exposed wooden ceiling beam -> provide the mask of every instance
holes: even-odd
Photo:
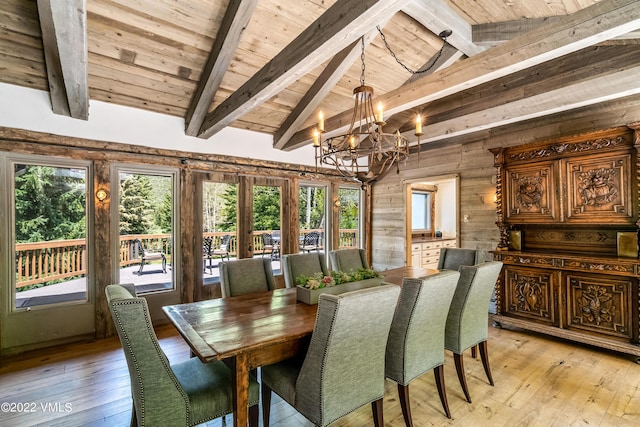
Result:
[[[86,1],[82,0],[53,1],[49,0],[38,0],[37,2],[52,107],[54,113],[84,120],[88,120],[89,105],[88,74],[87,70],[88,58]]]
[[[510,74],[635,30],[640,28],[640,11],[637,0],[605,0],[557,21],[528,32],[500,45],[457,63],[443,70],[402,86],[385,94],[378,98],[385,106],[385,110],[390,116],[397,113]],[[347,110],[325,120],[326,136],[332,136],[346,130],[350,122],[351,111]],[[309,142],[311,129],[302,129],[291,138],[293,144],[298,144],[301,140]]]
[[[392,16],[410,0],[341,0],[333,5],[261,69],[210,113],[208,113],[201,128],[199,136],[207,139],[262,103],[275,95],[283,88],[333,56],[336,51],[340,51],[363,34],[371,30],[380,20],[380,16]]]
[[[486,50],[486,47],[476,45],[472,40],[472,27],[461,17],[443,0],[432,0],[426,1],[414,0],[406,5],[402,10],[432,32],[437,35],[446,30],[451,30],[452,34],[446,39],[449,43],[467,56],[472,56]]]
[[[421,144],[438,141],[535,118],[609,101],[632,95],[640,94],[640,88],[637,84],[637,79],[640,74],[640,66],[597,76],[529,97],[506,103],[494,102],[494,106],[468,114],[431,124],[423,127],[425,137],[421,137]],[[416,140],[412,130],[402,133],[411,140]]]
[[[299,130],[305,120],[309,117],[361,54],[361,39],[358,39],[334,56],[311,87],[274,135],[274,148],[281,149],[286,151],[298,148],[304,144],[296,146],[291,146],[287,143],[293,134]],[[364,45],[367,46],[374,40],[378,33],[377,30],[373,30],[364,36]],[[389,20],[387,19],[384,23],[380,23],[381,28]]]
[[[185,118],[185,134],[193,136],[197,136],[224,76],[239,44],[241,36],[249,21],[257,4],[258,0],[231,0],[227,8],[221,25],[215,39],[197,88],[192,97]]]
[[[526,18],[509,21],[472,25],[472,39],[475,44],[483,46],[491,47],[512,39],[523,33],[536,29],[543,25],[558,21],[564,18],[563,16],[551,16],[542,18]],[[631,40],[640,38],[640,31],[633,31],[616,37],[615,40]]]

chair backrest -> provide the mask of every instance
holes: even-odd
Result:
[[[448,315],[445,336],[445,347],[458,354],[488,338],[488,318],[489,302],[502,267],[502,261],[493,261],[470,266],[460,266],[460,275]]]
[[[313,232],[306,233],[303,239],[303,245],[306,246],[310,246],[319,245],[320,235],[320,233],[316,231],[311,231]]]
[[[203,255],[206,256],[211,256],[213,249],[213,237],[209,236],[203,238]]]
[[[385,368],[387,377],[403,385],[408,385],[411,381],[429,370],[445,363],[445,326],[451,303],[460,274],[456,271],[443,271],[423,278],[404,278],[398,303],[395,312],[389,335],[386,351]]]
[[[288,288],[296,286],[296,278],[302,275],[309,277],[319,272],[323,275],[327,275],[327,271],[325,261],[325,257],[324,253],[314,252],[309,253],[291,254],[283,255],[281,259],[283,273],[286,287]]]
[[[220,274],[221,292],[223,298],[233,296],[242,295],[254,292],[266,291],[275,289],[275,283],[270,259],[256,258],[248,258],[239,260],[223,261],[219,262]]]
[[[263,233],[262,235],[261,233],[261,240],[262,238],[263,245],[268,246],[266,245],[272,246],[273,244],[273,239],[271,234],[267,233]]]
[[[457,271],[461,265],[465,265],[470,266],[478,264],[480,261],[480,252],[474,249],[456,248],[442,248],[440,252],[437,269],[442,270],[444,269]]]
[[[135,238],[132,242],[134,253],[131,257],[136,257],[140,258],[144,256],[145,250],[141,240],[139,238]]]
[[[315,326],[307,353],[296,382],[296,408],[317,425],[326,425],[360,407],[384,396],[384,356],[389,330],[400,291],[397,285],[382,285],[382,286],[334,295],[324,294],[320,296]]]
[[[140,425],[189,425],[190,406],[187,397],[171,368],[168,359],[159,346],[150,318],[148,307],[145,299],[136,297],[133,285],[108,285],[105,291],[108,303],[125,355],[129,371],[131,386],[131,393]]]
[[[229,245],[232,235],[223,235],[221,239],[221,243],[220,244],[219,249],[224,251],[228,251],[229,247]]]
[[[331,269],[335,271],[354,272],[362,268],[369,268],[369,266],[364,249],[352,248],[348,249],[342,249],[330,251],[329,254],[331,265]]]

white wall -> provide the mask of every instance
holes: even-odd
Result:
[[[138,145],[166,149],[209,154],[218,154],[298,164],[315,165],[313,146],[309,145],[289,152],[273,149],[271,135],[228,127],[208,139],[202,139],[185,135],[183,118],[176,117],[98,101],[90,101],[88,121],[71,118],[53,113],[48,92],[0,83],[0,126],[50,133],[58,135]]]
[[[435,225],[436,231],[441,231],[444,237],[456,237],[457,233],[457,193],[456,179],[451,180],[441,181],[437,182],[438,190],[436,194],[435,213]]]

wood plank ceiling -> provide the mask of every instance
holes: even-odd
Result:
[[[388,131],[401,130],[413,141],[412,123],[417,112],[425,116],[425,150],[432,141],[454,142],[462,135],[624,97],[640,96],[640,1],[636,0],[271,0],[4,0],[0,5],[0,76],[1,82],[50,91],[53,112],[89,121],[91,99],[184,117],[186,134],[207,138],[227,126],[274,134],[274,147],[289,150],[308,143],[320,109],[325,113],[328,134],[346,130],[351,117],[353,87],[359,86],[362,67],[360,37],[365,41],[365,82],[375,89],[374,101],[384,103]],[[397,63],[386,47],[377,25],[400,61],[415,71],[433,63],[429,72],[412,75]],[[447,29],[454,31],[445,41],[437,34]]]

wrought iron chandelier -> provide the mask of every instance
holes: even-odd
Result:
[[[375,112],[373,106],[373,88],[365,85],[365,71],[364,38],[361,38],[361,72],[360,85],[354,89],[354,109],[349,129],[346,133],[322,139],[324,131],[324,116],[320,113],[318,128],[314,130],[313,141],[315,152],[316,168],[318,164],[335,167],[344,177],[352,177],[364,184],[372,181],[387,171],[394,165],[399,169],[398,163],[408,158],[409,152],[409,144],[407,138],[399,133],[385,133],[382,128],[385,124],[382,105],[380,102]],[[419,115],[416,121],[416,135],[421,135],[421,120]]]

